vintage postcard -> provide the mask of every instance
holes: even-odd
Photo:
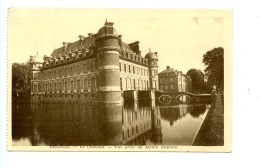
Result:
[[[12,151],[137,151],[232,152],[232,10],[186,9],[111,9],[65,8],[10,8],[8,14],[8,143],[7,150]]]

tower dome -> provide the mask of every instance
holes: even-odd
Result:
[[[37,51],[37,55],[34,56],[30,56],[30,62],[33,63],[42,63],[43,62],[43,58],[41,58],[38,54],[38,53]]]
[[[113,26],[114,23],[112,22],[107,22],[106,20],[105,25],[104,27],[103,25],[103,27],[99,29],[97,36],[97,38],[101,38],[107,36],[111,36],[118,37],[118,33],[117,32]]]
[[[37,54],[34,58],[34,62],[38,62],[39,63],[43,62],[43,58],[42,58]]]
[[[155,53],[151,52],[150,52],[146,54],[145,57],[147,59],[157,59],[157,55]]]

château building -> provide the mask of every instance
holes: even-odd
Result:
[[[101,102],[111,102],[113,103],[122,102],[123,98],[122,96],[123,91],[130,90],[158,90],[158,59],[157,52],[152,52],[150,51],[143,57],[139,48],[139,41],[128,44],[124,43],[122,39],[122,35],[119,35],[113,26],[113,22],[108,22],[106,21],[104,26],[99,29],[98,33],[89,33],[87,37],[79,35],[79,40],[75,42],[62,42],[63,46],[54,50],[50,56],[44,56],[42,61],[38,54],[30,57],[30,61],[32,77],[31,86],[31,100],[35,102],[56,102],[80,101],[91,100],[97,100]]]
[[[184,74],[180,71],[175,70],[169,66],[167,66],[166,69],[158,74],[159,80],[159,82],[160,90],[172,92],[176,93],[177,92],[191,92],[191,78],[188,76]]]

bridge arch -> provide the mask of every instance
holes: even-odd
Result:
[[[159,102],[163,104],[170,104],[172,101],[172,97],[170,95],[164,94],[159,97]]]
[[[175,100],[176,98],[176,102],[181,103],[190,103],[193,98],[194,97],[192,97],[188,94],[182,93],[177,95],[176,94]],[[185,100],[181,100],[182,97],[182,99],[185,98]]]

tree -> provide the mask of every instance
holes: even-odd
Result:
[[[13,63],[12,66],[12,95],[13,101],[16,101],[18,98],[19,96],[20,100],[24,99],[28,99],[30,94],[31,86],[30,66],[28,64],[22,63]]]
[[[203,72],[200,71],[202,70],[196,69],[191,69],[185,74],[188,76],[190,76],[191,80],[191,87],[192,91],[199,92],[203,90],[204,90],[204,76]]]
[[[223,89],[224,87],[224,48],[220,47],[218,47],[206,52],[203,56],[203,62],[206,67],[205,72],[205,76],[206,76],[208,80],[208,84],[212,85],[210,86],[216,85],[218,88]]]

